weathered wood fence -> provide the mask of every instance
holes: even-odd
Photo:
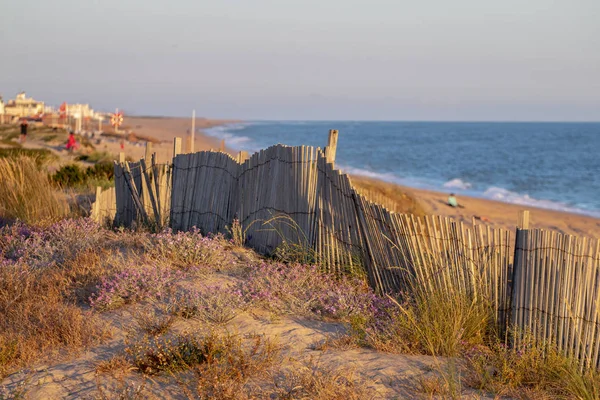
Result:
[[[90,217],[96,221],[105,224],[112,224],[115,218],[117,208],[115,187],[111,187],[104,190],[100,187],[96,187],[96,191],[95,202],[92,204]]]
[[[511,322],[532,336],[535,340],[553,343],[565,354],[574,359],[579,359],[581,368],[600,368],[600,240],[577,237],[540,229],[529,229],[527,220],[517,230],[513,285]],[[521,337],[517,334],[514,338],[515,345],[519,345]]]
[[[114,177],[115,181],[116,205],[117,210],[113,223],[118,226],[131,226],[137,223],[149,224],[161,228],[168,226],[169,215],[171,206],[171,165],[156,164],[156,154],[151,154],[147,147],[146,157],[137,162],[126,162],[122,154],[119,162],[115,162],[115,170]]]
[[[368,199],[353,186],[349,177],[334,168],[337,131],[331,131],[328,146],[323,150],[307,146],[292,147],[277,145],[255,153],[249,158],[241,154],[236,159],[223,152],[203,152],[180,155],[181,141],[175,140],[173,165],[145,164],[150,155],[136,163],[115,162],[116,224],[128,226],[141,221],[180,230],[196,227],[205,233],[224,233],[234,220],[239,220],[248,245],[265,254],[273,253],[284,244],[297,246],[314,253],[315,260],[333,274],[361,267],[366,271],[370,285],[381,293],[395,293],[404,290],[413,278],[437,288],[451,288],[476,297],[483,296],[492,304],[498,330],[506,333],[509,326],[517,328],[511,342],[518,345],[525,331],[539,341],[554,341],[565,354],[580,359],[582,367],[600,367],[600,246],[599,242],[538,230],[529,230],[527,220],[521,220],[515,236],[512,232],[483,225],[466,226],[449,218],[432,216],[421,218],[396,213]]]

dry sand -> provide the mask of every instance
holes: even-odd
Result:
[[[454,208],[445,204],[450,193],[445,193],[406,187],[362,177],[355,177],[356,181],[361,183],[368,182],[371,189],[385,194],[393,200],[399,202],[404,200],[401,195],[406,194],[417,202],[421,212],[425,214],[448,216],[464,223],[472,223],[475,217],[485,217],[488,221],[474,220],[480,224],[484,223],[494,227],[509,229],[515,229],[519,210],[530,210],[530,227],[557,231],[572,235],[600,238],[600,219],[583,215],[556,211],[472,197],[462,196],[457,196],[459,203],[464,208]]]

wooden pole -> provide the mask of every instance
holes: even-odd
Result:
[[[152,142],[146,142],[145,153],[145,160],[149,161],[151,160],[152,150]]]
[[[124,152],[120,152],[119,155],[119,161],[120,163],[124,163],[125,161],[125,154]]]
[[[518,219],[517,228],[527,230],[525,229],[529,229],[529,211],[527,210],[521,210],[518,215]]]
[[[193,110],[192,118],[192,122],[190,136],[190,153],[194,153],[194,149],[195,143],[194,144],[195,136],[195,110]]]
[[[181,154],[182,142],[182,138],[178,137],[177,136],[174,140],[173,151],[173,157],[174,159],[177,155]]]
[[[336,151],[337,147],[338,135],[338,130],[329,130],[328,144],[325,149],[325,156],[327,160],[328,163],[335,164]]]
[[[524,309],[525,292],[528,282],[525,282],[527,264],[527,260],[529,255],[529,211],[523,210],[519,212],[516,233],[513,267],[513,272],[509,285],[511,292],[510,308],[511,312],[509,324],[515,329],[512,346],[518,346],[520,339],[521,331],[524,327],[525,317],[524,313],[528,311]]]

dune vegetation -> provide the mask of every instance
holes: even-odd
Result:
[[[56,184],[75,177],[84,179],[90,170],[63,167],[61,175],[51,175],[37,160],[20,155],[0,159],[0,261],[0,399],[30,396],[34,398],[57,397],[121,398],[282,399],[446,398],[474,397],[559,398],[600,399],[600,375],[595,371],[581,372],[573,361],[562,357],[552,345],[527,342],[517,349],[506,347],[496,331],[488,299],[457,288],[451,289],[413,277],[404,292],[389,296],[373,292],[361,271],[353,270],[339,277],[326,273],[302,248],[281,249],[268,259],[242,246],[239,227],[232,225],[229,236],[204,234],[196,229],[189,232],[134,230],[102,226],[71,210],[62,185]],[[423,268],[465,268],[460,265],[430,265]]]

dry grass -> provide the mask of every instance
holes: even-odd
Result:
[[[366,386],[364,382],[353,375],[353,371],[346,369],[333,369],[321,366],[312,360],[300,365],[296,365],[282,372],[273,379],[272,387],[262,391],[265,398],[286,400],[292,399],[350,400],[360,400],[373,398],[373,394]]]
[[[12,220],[18,219],[25,222],[38,224],[44,222],[52,222],[65,217],[69,214],[69,207],[64,197],[53,188],[46,172],[38,168],[34,159],[26,157],[0,158],[0,205],[0,214],[5,218]]]
[[[351,176],[353,186],[368,199],[374,202],[382,205],[391,211],[416,215],[421,216],[426,215],[421,206],[415,198],[406,192],[400,187],[394,184],[384,182],[361,176]]]
[[[166,333],[174,322],[176,317],[168,312],[165,306],[158,305],[157,307],[152,307],[148,310],[140,310],[135,314],[134,318],[140,330],[148,334],[156,336]]]
[[[0,321],[0,376],[14,367],[24,365],[48,355],[53,351],[61,349],[72,351],[96,343],[107,335],[97,318],[89,312],[85,312],[67,299],[65,295],[68,291],[70,283],[58,269],[33,269],[25,265],[5,265],[0,270],[0,313],[3,317]]]
[[[131,364],[124,355],[120,354],[115,354],[110,359],[103,361],[99,362],[96,367],[96,374],[104,374],[108,373],[114,376],[120,376],[126,374],[134,369]]]
[[[499,394],[520,398],[560,398],[594,400],[600,400],[600,372],[592,370],[581,372],[575,362],[560,354],[552,344],[536,344],[530,336],[525,335],[524,345],[516,349],[511,349],[501,344],[471,350],[467,355],[466,382],[469,386]]]

